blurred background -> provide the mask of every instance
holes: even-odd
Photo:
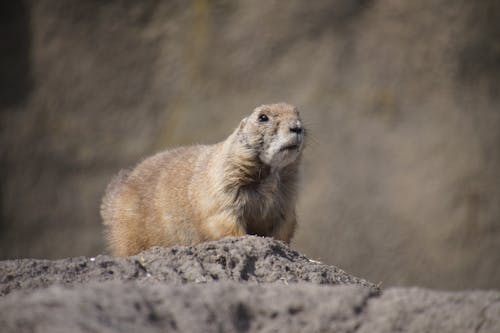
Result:
[[[300,226],[292,245],[309,256],[386,286],[413,285],[447,289],[500,288],[500,3],[496,0],[472,1],[460,0],[420,1],[368,0],[298,1],[230,1],[36,0],[3,2],[0,6],[0,188],[0,259],[25,257],[54,258],[103,253],[105,249],[99,213],[100,200],[108,182],[119,169],[133,166],[141,159],[167,147],[197,143],[213,143],[224,139],[257,104],[284,101],[298,105],[311,134],[303,163],[298,210]]]

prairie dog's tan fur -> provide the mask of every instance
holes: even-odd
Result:
[[[237,129],[224,141],[214,145],[203,145],[177,148],[159,153],[145,160],[130,172],[122,171],[113,180],[108,187],[101,206],[101,214],[106,227],[109,244],[114,255],[123,256],[135,254],[152,246],[192,245],[200,242],[219,239],[228,236],[251,234],[274,237],[287,242],[291,240],[296,226],[295,205],[295,196],[298,168],[304,141],[304,132],[298,111],[294,106],[283,103],[259,106],[251,115],[241,121]]]

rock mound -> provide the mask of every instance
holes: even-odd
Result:
[[[291,249],[283,243],[270,238],[248,236],[239,238],[228,238],[215,242],[209,242],[190,247],[179,246],[168,248],[155,247],[138,255],[125,258],[116,258],[104,255],[94,257],[78,257],[52,261],[31,259],[11,260],[0,262],[0,295],[4,295],[18,289],[30,290],[55,284],[73,285],[94,281],[106,281],[110,280],[133,281],[149,283],[153,281],[182,283],[193,282],[199,283],[226,280],[241,282],[273,282],[280,281],[284,283],[307,282],[322,284],[358,284],[375,290],[378,288],[372,283],[350,275],[338,268],[313,261]]]

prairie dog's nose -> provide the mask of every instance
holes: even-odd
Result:
[[[303,130],[302,125],[300,121],[296,121],[295,123],[291,124],[289,128],[291,132],[298,134],[302,133]]]

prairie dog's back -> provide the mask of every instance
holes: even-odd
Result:
[[[124,256],[139,252],[146,249],[152,244],[172,244],[190,242],[190,238],[197,240],[194,230],[188,220],[194,211],[189,198],[188,190],[194,171],[193,165],[204,164],[214,146],[191,146],[164,151],[146,159],[131,171],[122,170],[111,182],[106,191],[101,208],[101,214],[104,224],[108,227],[107,236],[112,252],[117,255]],[[173,233],[166,233],[168,226],[157,222],[166,220],[185,225],[186,231],[184,235]],[[176,216],[168,215],[168,212],[176,212]]]

